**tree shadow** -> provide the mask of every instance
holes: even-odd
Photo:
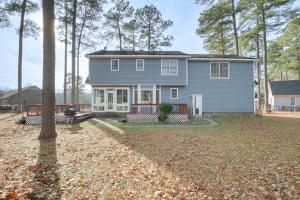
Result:
[[[54,137],[53,139],[43,140],[39,140],[40,144],[37,165],[33,171],[34,173],[34,184],[32,193],[30,199],[61,199],[60,178],[58,171],[57,155],[56,148],[56,140]]]

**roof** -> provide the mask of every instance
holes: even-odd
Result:
[[[86,55],[188,55],[188,54],[178,51],[142,51],[144,50],[136,51],[128,51],[124,50],[120,51],[116,50],[113,51],[109,50],[99,50],[101,51],[97,51]]]
[[[249,60],[253,61],[256,59],[252,58],[243,56],[231,55],[210,54],[189,54],[179,51],[145,51],[141,50],[139,51],[135,51],[121,50],[123,51],[115,50],[101,50],[88,54],[84,55],[89,58],[110,58],[117,57],[115,58],[124,57],[128,58],[141,57],[181,57],[188,58],[196,60],[201,59],[216,59],[241,60]]]
[[[300,80],[291,80],[289,81],[276,81],[270,82],[270,87],[273,95],[300,95]]]
[[[0,97],[0,99],[6,99],[11,97],[19,93],[18,92],[17,90],[13,90],[15,91],[8,92],[4,94],[4,95]],[[35,86],[30,86],[22,88],[22,90],[23,92],[27,90],[29,90],[36,89],[41,90],[39,87]]]
[[[228,59],[250,59],[255,60],[255,58],[248,57],[244,56],[233,55],[229,55],[215,54],[188,54],[192,57],[190,58],[218,58],[225,59],[223,58]]]

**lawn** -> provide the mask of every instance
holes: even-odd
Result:
[[[300,199],[300,118],[275,117],[271,116],[261,118],[249,117],[229,117],[217,118],[218,125],[211,127],[201,124],[197,126],[176,127],[132,126],[114,123],[109,126],[91,120],[72,127],[66,126],[57,127],[58,137],[56,141],[40,142],[37,139],[39,128],[14,124],[14,117],[8,118],[0,113],[0,170],[0,198],[9,197],[35,199],[178,199]]]

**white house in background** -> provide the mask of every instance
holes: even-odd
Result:
[[[282,106],[286,106],[287,111],[293,111],[295,107],[295,106],[300,107],[300,80],[293,80],[289,81],[277,81],[269,82],[269,89],[270,93],[269,98],[269,103],[275,111],[279,111],[280,110]]]

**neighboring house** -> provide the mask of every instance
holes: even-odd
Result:
[[[287,111],[291,111],[295,109],[295,106],[300,106],[300,80],[292,80],[288,81],[277,81],[269,82],[269,89],[270,93],[269,98],[269,103],[272,107],[272,109],[278,111],[283,109],[285,109],[281,107],[285,107]]]
[[[22,89],[23,91],[23,105],[34,104],[41,104],[42,102],[42,91],[39,87],[35,86],[30,86]],[[11,91],[13,92],[8,92],[4,94],[4,95],[0,97],[0,105],[14,105],[19,104],[19,98],[18,91]]]
[[[190,115],[197,116],[201,116],[203,112],[241,112],[254,113],[254,65],[255,59],[240,56],[228,55],[214,55],[188,54],[177,51],[112,51],[102,50],[86,55],[89,60],[89,82],[92,88],[92,108],[93,112],[106,113],[133,113],[147,111],[146,107],[149,106],[151,112],[155,113],[157,109],[154,105],[165,102],[173,104],[178,109],[178,113],[188,110]],[[187,105],[188,109],[185,109],[183,105]],[[140,104],[143,108],[139,107]]]

